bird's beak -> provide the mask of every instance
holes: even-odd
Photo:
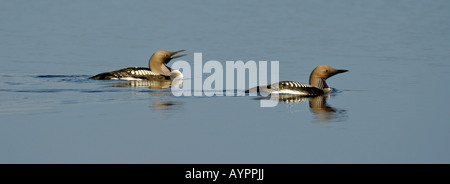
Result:
[[[184,56],[186,56],[186,54],[179,55],[175,55],[181,52],[186,51],[184,50],[178,50],[180,51],[171,52],[170,57],[170,59],[173,59],[178,58]]]
[[[328,75],[326,78],[332,77],[333,76],[337,74],[346,72],[349,70],[337,69],[333,69]]]
[[[341,69],[342,70],[338,70],[337,69],[336,74],[347,72],[349,70],[345,70]]]

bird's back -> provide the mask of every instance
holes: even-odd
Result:
[[[164,76],[157,73],[153,72],[148,68],[140,67],[128,67],[130,68],[126,68],[109,72],[101,73],[92,77],[89,79],[108,80],[114,79],[127,80],[140,80],[144,79],[149,80],[170,80],[170,76]]]
[[[262,87],[263,86],[258,86],[245,91],[245,93],[262,93],[260,92],[272,94],[274,93],[281,94],[292,94],[310,96],[324,95],[324,90],[315,87],[311,85],[301,83],[293,81],[282,81],[277,83],[276,83]]]

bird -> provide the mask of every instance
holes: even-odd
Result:
[[[333,67],[326,65],[322,65],[316,67],[310,74],[309,84],[302,83],[293,81],[283,81],[264,86],[259,86],[246,90],[245,93],[260,93],[262,92],[270,94],[290,94],[310,96],[316,96],[328,94],[334,90],[330,88],[326,82],[327,79],[337,74],[346,72],[349,70],[331,68]]]
[[[173,52],[167,51],[161,50],[163,51],[158,51],[153,54],[149,60],[149,68],[141,67],[130,67],[117,70],[110,72],[101,73],[91,77],[89,79],[106,80],[151,80],[155,81],[168,80],[183,79],[183,74],[178,70],[172,69],[166,65],[173,59],[181,57],[187,54],[175,55],[186,50],[181,50]]]

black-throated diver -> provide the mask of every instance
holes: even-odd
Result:
[[[309,85],[293,81],[283,81],[269,85],[265,86],[258,86],[245,91],[245,93],[255,93],[262,92],[272,94],[291,94],[304,95],[315,96],[322,95],[330,93],[333,89],[328,86],[325,80],[335,75],[341,73],[347,72],[349,70],[335,69],[327,65],[322,65],[315,68],[310,75]]]
[[[167,80],[182,79],[183,77],[182,73],[179,71],[171,68],[166,65],[173,59],[185,56],[185,54],[179,55],[175,55],[186,50],[180,50],[175,52],[163,51],[158,51],[153,54],[149,60],[149,68],[139,67],[131,67],[113,71],[109,72],[101,73],[90,78],[90,79],[107,80],[115,79],[124,80],[140,80],[144,79],[149,80]]]

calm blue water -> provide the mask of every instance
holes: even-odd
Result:
[[[450,2],[445,0],[425,1],[406,0],[350,1],[168,1],[0,1],[0,163],[450,163],[450,114],[448,110],[450,86],[446,85],[450,75]],[[327,84],[338,89],[338,93],[326,99],[326,107],[315,109],[310,106],[309,99],[294,99],[292,103],[281,102],[274,108],[261,108],[259,99],[247,96],[221,97],[174,97],[170,90],[126,86],[127,82],[89,80],[88,76],[131,66],[147,66],[148,58],[156,51],[186,49],[187,56],[180,58],[193,64],[194,52],[203,52],[203,61],[216,60],[224,64],[228,60],[280,61],[280,80],[308,81],[309,74],[316,66],[325,64],[350,71],[329,79]],[[186,76],[186,81],[193,81],[193,76]],[[242,88],[232,92],[238,94]]]

